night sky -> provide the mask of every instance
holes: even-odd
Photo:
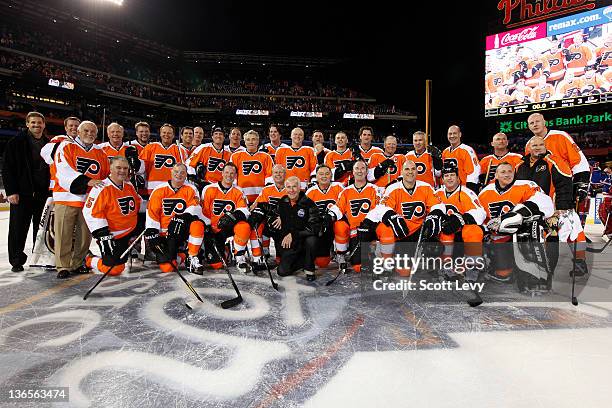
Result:
[[[468,139],[480,139],[485,127],[483,112],[484,94],[484,39],[492,23],[499,23],[503,16],[496,9],[497,1],[457,2],[414,1],[403,7],[394,2],[374,2],[368,7],[353,1],[262,2],[177,0],[171,1],[125,0],[122,7],[86,0],[54,0],[52,4],[94,21],[184,50],[196,50],[310,56],[340,57],[347,61],[337,69],[341,84],[359,89],[383,102],[394,105],[419,115],[419,126],[424,126],[424,92],[426,79],[433,79],[432,127],[434,140],[444,137],[448,124],[459,123]]]

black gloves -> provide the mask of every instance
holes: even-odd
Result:
[[[97,243],[100,249],[102,261],[105,266],[113,266],[118,264],[120,254],[117,254],[117,247],[116,242],[113,236],[108,227],[103,227],[93,232],[92,235],[97,239]]]
[[[365,218],[361,223],[357,229],[358,237],[359,242],[368,242],[376,239],[376,231],[377,223],[367,218]]]
[[[462,214],[453,213],[453,214],[445,216],[442,228],[442,232],[445,234],[451,234],[455,233],[461,229],[465,223]]]
[[[430,146],[427,146],[427,150],[430,154],[432,158],[432,163],[435,170],[439,171],[442,169],[443,165],[442,154],[440,150],[436,147],[432,145],[428,145]]]
[[[338,180],[351,170],[352,165],[353,161],[351,160],[342,160],[335,163],[334,180]]]
[[[243,212],[239,210],[236,210],[232,212],[227,212],[219,219],[217,227],[227,235],[232,235],[234,227],[239,221],[246,221],[246,217]]]
[[[424,239],[429,239],[437,235],[441,232],[442,220],[444,217],[443,211],[436,209],[429,214],[425,219],[423,223],[421,228],[423,228],[422,232]]]
[[[264,220],[266,216],[267,210],[267,203],[259,203],[255,209],[251,213],[248,220],[249,224],[252,229],[256,229]]]
[[[387,173],[389,168],[396,164],[395,163],[392,159],[386,159],[375,167],[374,170],[374,179],[378,179],[383,176]]]
[[[182,239],[188,235],[189,226],[193,218],[191,214],[187,213],[183,213],[174,216],[170,221],[168,226],[167,235],[171,237]]]
[[[403,239],[409,235],[409,230],[405,220],[403,216],[399,215],[393,211],[389,210],[383,215],[382,222],[393,230],[394,234],[397,238],[399,240]]]
[[[574,203],[576,200],[581,201],[582,201],[586,199],[588,195],[588,191],[589,187],[588,183],[582,182],[574,182],[573,187]]]

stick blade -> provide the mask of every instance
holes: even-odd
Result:
[[[242,303],[243,300],[241,296],[231,299],[225,301],[220,304],[223,309],[228,309],[236,306],[241,303]]]
[[[185,306],[190,310],[195,310],[201,307],[202,303],[203,302],[197,301],[192,301],[190,302],[185,302]]]

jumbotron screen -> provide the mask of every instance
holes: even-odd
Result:
[[[485,117],[535,111],[539,110],[580,106],[591,104],[612,102],[612,6],[602,8],[509,31],[488,36],[486,40],[485,77]]]

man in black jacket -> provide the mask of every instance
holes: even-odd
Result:
[[[5,147],[2,175],[7,197],[10,204],[9,232],[8,237],[8,253],[13,272],[21,272],[27,259],[24,249],[30,224],[32,223],[34,240],[37,233],[43,209],[48,196],[49,180],[49,168],[40,155],[41,149],[48,141],[44,134],[45,124],[45,119],[43,115],[37,112],[31,112],[26,115],[26,125],[28,130],[19,134],[8,141]]]
[[[322,220],[319,210],[315,203],[300,190],[300,179],[294,176],[288,178],[285,182],[286,195],[279,201],[278,210],[280,221],[280,232],[277,237],[281,240],[280,256],[281,260],[278,270],[278,276],[286,276],[294,274],[298,269],[303,268],[308,281],[315,280],[315,262],[317,240],[321,230]]]

